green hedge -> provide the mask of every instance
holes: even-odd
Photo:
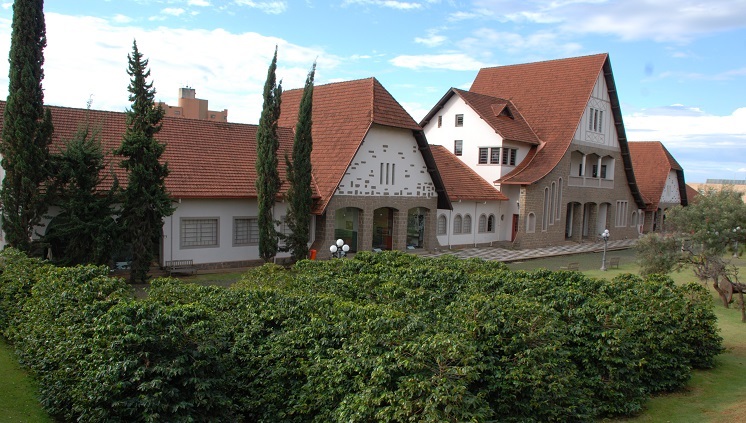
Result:
[[[611,281],[588,278],[577,272],[511,272],[501,263],[443,257],[429,260],[401,253],[359,254],[352,260],[302,261],[289,271],[270,264],[250,271],[231,289],[183,284],[174,279],[153,280],[147,300],[134,300],[125,282],[108,277],[108,269],[92,267],[56,268],[6,250],[0,276],[0,321],[4,335],[14,344],[23,363],[36,375],[42,386],[42,401],[52,415],[63,421],[258,421],[262,422],[447,421],[591,421],[604,416],[636,414],[650,395],[683,388],[694,368],[709,368],[722,349],[709,294],[700,285],[675,286],[667,277],[623,275]]]

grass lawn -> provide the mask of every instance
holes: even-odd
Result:
[[[746,422],[746,323],[741,323],[740,311],[733,304],[731,309],[725,309],[713,289],[708,286],[712,296],[716,314],[727,351],[717,358],[717,368],[707,371],[696,371],[685,392],[662,395],[651,399],[643,413],[635,418],[609,420],[609,422],[672,422],[680,423],[691,422]],[[0,422],[48,422],[52,421],[42,410],[35,397],[35,388],[30,378],[17,364],[11,348],[0,337],[0,379],[3,387],[0,391]],[[601,272],[601,252],[530,260],[507,264],[511,270],[531,270],[542,268],[557,270],[571,262],[578,262],[580,271],[591,277],[610,278],[622,273],[638,273],[638,267],[635,262],[634,250],[607,251],[607,258],[620,257],[620,267]],[[180,278],[186,282],[208,285],[229,286],[240,279],[241,272],[219,272],[201,274]],[[697,280],[690,270],[670,275],[678,284]],[[734,261],[741,271],[741,280],[746,280],[746,257]]]
[[[2,384],[0,390],[0,422],[52,422],[51,418],[43,411],[36,396],[36,388],[32,380],[24,370],[19,367],[12,349],[4,340],[0,337],[0,380]]]

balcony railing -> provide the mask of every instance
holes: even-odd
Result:
[[[568,183],[569,186],[601,188],[614,189],[614,180],[609,179],[605,179],[590,177],[580,176],[570,176]]]

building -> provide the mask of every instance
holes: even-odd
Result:
[[[380,83],[373,78],[315,86],[313,93],[312,162],[314,179],[321,199],[314,204],[314,213],[318,215],[317,220],[314,248],[324,252],[337,239],[343,239],[353,251],[423,249],[440,248],[436,236],[437,209],[450,209],[450,204],[431,151],[421,128]],[[291,128],[295,127],[303,89],[296,89],[283,92],[279,125]]]
[[[519,248],[531,248],[573,242],[595,241],[604,229],[609,229],[614,239],[637,238],[639,210],[646,208],[636,183],[610,61],[607,53],[566,59],[481,69],[469,91],[450,89],[420,123],[430,143],[445,146],[509,199],[504,213],[511,223],[509,230],[502,228],[501,238]]]
[[[648,142],[629,142],[629,148],[633,166],[640,191],[645,200],[646,206],[644,210],[644,216],[639,223],[641,233],[665,230],[665,214],[668,209],[677,205],[687,206],[688,202],[688,196],[683,169],[661,142],[655,141]]]
[[[695,192],[702,191],[709,189],[720,190],[726,187],[742,194],[742,200],[746,203],[746,180],[714,179],[707,179],[705,183],[688,183]]]
[[[208,110],[208,100],[200,99],[196,98],[196,90],[192,87],[179,88],[179,93],[178,106],[170,106],[163,102],[157,103],[165,110],[165,116],[171,117],[206,120],[222,122],[227,122],[227,118],[228,110],[218,111],[214,111]]]

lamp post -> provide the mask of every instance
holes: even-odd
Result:
[[[602,265],[600,270],[602,271],[606,271],[607,270],[606,265],[606,259],[605,261],[608,240],[610,236],[610,233],[608,229],[605,229],[601,236],[603,238],[604,242],[604,247],[602,259]]]
[[[733,256],[734,258],[738,258],[738,251],[739,245],[738,237],[742,229],[739,225],[738,227],[734,228],[733,230],[735,237],[735,248]]]
[[[330,249],[332,259],[333,258],[340,258],[345,257],[350,248],[349,245],[345,244],[343,239],[338,239],[335,244],[331,245],[329,249]]]

